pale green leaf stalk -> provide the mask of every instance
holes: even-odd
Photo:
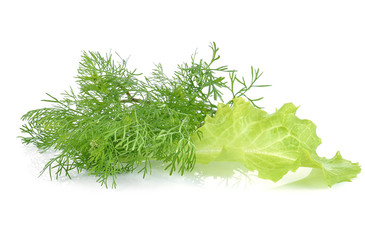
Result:
[[[256,108],[242,98],[234,98],[232,107],[226,104],[219,104],[217,112],[213,117],[207,116],[205,120],[205,124],[198,130],[200,134],[194,133],[193,138],[196,148],[196,162],[206,164],[214,161],[229,162],[238,162],[243,164],[247,169],[252,171],[257,170],[258,176],[264,179],[269,179],[275,182],[279,180],[290,171],[295,171],[300,167],[309,167],[321,169],[328,185],[331,186],[336,183],[347,181],[351,181],[360,171],[359,164],[351,162],[342,158],[339,151],[333,159],[322,158],[317,155],[316,150],[321,143],[321,139],[316,134],[316,128],[315,124],[308,120],[299,119],[295,114],[297,109],[292,103],[286,104],[281,108],[272,114]]]

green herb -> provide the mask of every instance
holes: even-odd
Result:
[[[147,77],[127,68],[127,62],[119,57],[119,62],[115,61],[112,54],[101,55],[97,52],[84,52],[79,66],[77,80],[79,87],[77,93],[71,88],[63,93],[63,98],[59,99],[49,94],[49,98],[45,101],[51,103],[51,107],[29,111],[21,119],[26,122],[21,129],[26,136],[21,136],[23,144],[34,144],[42,151],[55,150],[58,154],[46,164],[41,173],[48,170],[51,177],[53,172],[57,178],[62,175],[70,176],[71,170],[84,171],[97,177],[97,181],[106,186],[110,177],[112,181],[112,187],[116,186],[117,175],[136,171],[145,175],[151,171],[151,161],[160,161],[171,174],[176,171],[182,175],[186,171],[192,171],[196,163],[207,163],[213,161],[230,161],[242,163],[248,170],[258,170],[259,176],[276,181],[289,171],[294,171],[301,166],[322,168],[329,185],[343,181],[348,181],[360,171],[360,166],[343,159],[339,154],[332,160],[317,157],[315,150],[321,141],[315,134],[315,125],[307,120],[300,120],[294,116],[296,108],[289,104],[270,116],[255,104],[262,98],[252,99],[246,93],[253,88],[269,86],[256,84],[262,73],[257,69],[251,68],[251,82],[237,78],[237,72],[225,66],[215,66],[219,57],[217,45],[213,42],[210,46],[213,56],[209,61],[197,60],[195,53],[191,58],[191,62],[178,65],[178,70],[170,77],[166,76],[161,65],[156,65],[151,75]],[[224,104],[215,105],[217,101],[224,102],[223,91],[231,92],[231,100]]]
[[[126,61],[121,58],[119,63],[113,60],[112,53],[104,56],[96,52],[84,52],[79,66],[77,80],[79,87],[79,94],[72,89],[63,93],[63,99],[58,99],[48,94],[49,99],[44,101],[52,103],[52,107],[29,111],[21,119],[28,122],[20,129],[29,136],[22,138],[23,143],[36,145],[42,151],[53,149],[60,153],[48,162],[42,172],[54,169],[57,179],[62,173],[70,177],[69,172],[74,169],[80,171],[85,170],[90,174],[98,176],[98,182],[106,185],[109,177],[113,178],[113,188],[118,174],[136,171],[140,172],[144,175],[151,170],[151,160],[158,160],[163,162],[172,175],[175,170],[182,174],[193,169],[196,161],[195,150],[195,145],[192,141],[191,134],[204,123],[205,115],[213,115],[216,111],[215,100],[223,101],[222,90],[227,89],[232,93],[233,97],[244,96],[253,104],[260,99],[249,99],[246,94],[252,87],[263,87],[255,84],[261,75],[260,71],[252,68],[252,80],[249,84],[237,78],[236,71],[230,69],[226,66],[214,66],[219,57],[217,45],[213,42],[210,46],[213,54],[210,61],[196,60],[196,54],[192,56],[190,64],[186,63],[182,64],[171,78],[166,76],[161,65],[156,65],[151,76],[140,79],[140,75],[134,70],[128,70]],[[236,93],[233,89],[237,83],[242,85]],[[224,81],[228,75],[230,84]]]

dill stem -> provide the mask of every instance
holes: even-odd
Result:
[[[135,98],[131,97],[133,98],[123,99],[119,101],[123,103],[128,103],[133,102],[140,103],[143,101],[141,99]]]

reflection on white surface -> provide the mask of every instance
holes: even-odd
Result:
[[[262,179],[257,177],[257,172],[250,172],[246,170],[242,164],[227,162],[214,162],[207,164],[197,164],[192,172],[185,172],[183,176],[177,173],[170,176],[169,173],[159,161],[152,161],[152,165],[151,174],[147,174],[144,179],[142,174],[134,173],[122,174],[117,177],[117,188],[144,187],[161,187],[172,184],[175,185],[185,185],[190,187],[217,188],[236,188],[249,190],[250,189],[268,189],[275,188],[290,184],[306,178],[311,172],[312,168],[300,168],[295,172],[288,172],[282,179],[275,183],[269,180]],[[48,169],[40,177],[39,174],[45,165],[51,158],[55,156],[55,152],[49,151],[41,154],[35,146],[28,146],[24,148],[25,154],[29,159],[30,172],[35,177],[39,177],[45,181],[50,181],[50,173]],[[75,170],[70,172],[71,180],[67,176],[61,175],[57,181],[63,184],[85,183],[98,186],[95,176],[88,176],[86,171],[79,173]],[[54,180],[54,173],[51,174]]]

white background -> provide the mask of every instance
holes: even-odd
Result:
[[[197,48],[201,57],[210,58],[209,43],[214,40],[220,48],[221,61],[248,77],[250,66],[258,67],[264,71],[261,81],[274,86],[253,93],[266,98],[260,103],[269,113],[288,101],[301,106],[297,114],[316,123],[323,144],[317,149],[321,156],[332,157],[338,149],[345,158],[364,165],[365,41],[365,7],[363,1],[197,1],[14,1],[0,2],[0,56],[1,152],[0,239],[305,239],[364,239],[365,189],[363,172],[351,183],[338,184],[330,189],[309,184],[256,184],[225,184],[219,179],[208,178],[199,182],[191,176],[169,176],[165,173],[157,171],[143,179],[139,174],[119,177],[117,189],[106,189],[95,183],[95,178],[82,175],[69,180],[50,181],[48,176],[37,177],[47,156],[38,155],[34,149],[22,146],[19,139],[20,116],[27,111],[41,106],[46,92],[56,95],[73,85],[82,50],[104,51],[116,51],[124,58],[130,57],[129,65],[148,75],[155,63],[162,63],[168,73],[172,73],[176,65],[188,59]]]

